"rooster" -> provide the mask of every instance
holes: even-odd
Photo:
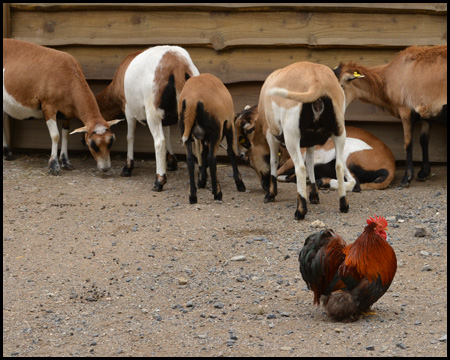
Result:
[[[367,219],[367,225],[362,233],[353,243],[348,245],[341,237],[331,229],[323,230],[308,236],[299,255],[300,269],[301,274],[309,289],[314,292],[314,304],[320,305],[321,300],[328,315],[335,320],[342,321],[357,320],[360,315],[368,312],[370,308],[388,289],[395,275],[397,267],[397,259],[393,249],[386,240],[387,221],[383,217],[376,217]]]

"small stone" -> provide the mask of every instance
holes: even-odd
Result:
[[[236,256],[230,259],[230,261],[245,261],[246,259],[247,258],[243,255],[240,255]]]
[[[438,340],[441,342],[447,342],[447,334],[446,334]]]
[[[326,226],[323,222],[319,220],[316,220],[311,223],[311,227],[316,228],[325,228]]]
[[[366,350],[372,351],[376,349],[375,348],[373,345],[369,345],[371,346],[366,346]]]
[[[402,343],[397,343],[396,346],[402,349],[406,349],[407,348],[406,345],[405,345]]]
[[[224,303],[218,302],[214,304],[214,308],[220,309],[224,308],[225,305],[223,304]]]
[[[267,315],[267,319],[276,319],[277,317],[277,315],[272,313],[271,313]]]
[[[417,237],[425,237],[427,235],[427,231],[426,228],[420,226],[416,226],[415,229],[415,231],[414,236]]]
[[[429,265],[427,264],[426,263],[422,269],[422,271],[432,271],[432,267]]]
[[[187,280],[186,279],[181,277],[181,278],[178,279],[179,286],[180,285],[185,285],[187,284]]]

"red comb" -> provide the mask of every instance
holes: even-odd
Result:
[[[381,216],[379,218],[376,214],[374,217],[374,218],[370,217],[367,220],[367,224],[369,225],[373,223],[377,223],[375,224],[382,226],[380,227],[386,228],[388,224],[385,218]]]

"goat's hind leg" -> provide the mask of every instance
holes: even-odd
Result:
[[[417,181],[425,181],[430,173],[431,169],[429,159],[429,154],[428,150],[430,133],[430,125],[428,121],[423,120],[421,126],[420,144],[422,149],[422,165],[420,170],[417,175]]]
[[[12,154],[11,149],[8,145],[8,140],[11,140],[7,138],[6,133],[10,134],[10,116],[3,112],[3,155],[5,160],[9,161],[14,159],[13,155]]]

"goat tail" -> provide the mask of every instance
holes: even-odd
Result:
[[[290,91],[286,89],[282,88],[275,87],[270,89],[268,93],[272,96],[277,96],[288,99],[296,101],[303,103],[308,103],[313,102],[324,95],[322,89],[318,88],[313,88],[308,91],[303,93],[299,92]]]
[[[190,101],[188,104],[186,99],[183,99],[182,104],[180,115],[180,123],[182,126],[182,140],[183,144],[188,140],[191,134],[192,129],[194,126],[197,114],[197,108]]]

